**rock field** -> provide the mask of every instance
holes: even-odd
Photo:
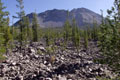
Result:
[[[16,47],[12,52],[8,51],[9,52],[5,55],[7,58],[6,60],[1,62],[0,65],[0,80],[98,80],[97,77],[97,76],[104,77],[112,78],[116,74],[113,74],[110,68],[106,65],[104,65],[93,62],[94,59],[100,56],[99,50],[96,45],[96,43],[90,42],[87,50],[82,47],[77,51],[72,47],[68,47],[65,49],[61,48],[63,47],[58,46],[57,50],[54,51],[54,54],[48,54],[47,51],[46,47],[41,43],[36,42],[26,46],[27,47],[22,48],[22,50],[20,53],[19,47]],[[39,54],[38,52],[39,50]]]

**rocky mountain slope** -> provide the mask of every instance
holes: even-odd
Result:
[[[67,10],[62,10],[55,9],[51,10],[48,10],[44,12],[40,13],[38,13],[38,21],[41,27],[59,27],[63,26],[65,21],[66,21],[67,17]],[[93,21],[95,21],[99,24],[100,24],[102,19],[100,15],[88,9],[84,8],[76,8],[78,9],[74,9],[70,11],[69,12],[69,16],[68,18],[71,23],[72,21],[72,19],[75,18],[78,26],[80,27],[83,26],[88,25],[92,25],[93,23]],[[30,21],[30,23],[31,21],[32,23],[33,13],[26,15],[29,17]],[[17,22],[14,24],[16,25],[19,23]]]

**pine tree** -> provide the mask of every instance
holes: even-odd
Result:
[[[23,38],[23,34],[24,36],[23,31],[24,26],[23,22],[25,14],[24,10],[22,9],[24,9],[23,0],[16,0],[18,3],[18,5],[16,5],[18,9],[19,7],[20,12],[17,12],[17,15],[19,16],[15,17],[20,19],[19,25],[20,29],[20,38],[19,39],[21,47],[23,44],[22,45]]]
[[[50,44],[50,30],[48,28],[44,36],[45,37],[46,45],[49,46]]]
[[[27,37],[28,39],[26,40],[31,40],[30,35],[31,37],[30,31],[31,33],[30,28],[30,24],[29,19],[30,18],[26,17],[26,22],[25,20],[27,31]]]
[[[65,42],[69,40],[71,36],[71,26],[69,20],[69,10],[67,13],[67,19],[64,25],[64,36]]]
[[[75,19],[73,19],[72,30],[72,41],[74,44],[74,45],[77,49],[77,51],[80,44],[80,35],[78,27],[77,27]]]
[[[38,41],[38,28],[39,26],[37,18],[37,14],[35,12],[33,15],[32,27],[33,33],[33,41],[36,42]]]
[[[8,17],[9,13],[10,12],[6,11],[3,10],[7,8],[5,7],[4,7],[2,2],[1,1],[1,0],[0,1],[0,54],[5,52],[5,47],[4,43],[5,41],[4,37],[5,33],[4,35],[5,29],[5,27],[8,26],[8,20],[7,15]]]
[[[91,26],[86,26],[86,31],[88,36],[88,40],[89,38],[91,41],[92,37],[92,34],[93,32],[91,28],[89,27]],[[82,33],[84,34],[84,32]],[[84,35],[82,36],[84,37]],[[83,31],[84,31],[84,30],[83,29]]]
[[[97,23],[94,19],[93,17],[93,24],[92,35],[92,39],[97,41],[98,39],[98,30],[99,32],[97,25]]]
[[[7,18],[7,26],[5,26],[4,36],[5,42],[4,40],[4,44],[6,47],[7,49],[10,45],[10,41],[12,40],[12,36],[10,32],[9,22],[9,18]]]
[[[105,63],[107,64],[115,70],[119,72],[120,72],[120,62],[119,64],[120,60],[120,43],[119,45],[120,41],[120,5],[119,7],[120,3],[120,0],[115,0],[114,4],[114,8],[113,6],[112,9],[107,11],[108,13],[108,15],[105,22],[103,19],[102,24],[100,28],[100,30],[99,37],[100,35],[99,42],[102,54],[104,57],[104,58],[100,60],[101,63]]]
[[[46,45],[48,46],[52,45],[53,46],[54,45],[55,35],[54,31],[52,29],[48,28],[47,27],[46,32],[44,36],[44,37],[46,41]]]
[[[68,20],[67,20],[64,25],[64,37],[65,41],[68,41],[70,37],[71,33],[71,26]]]
[[[88,34],[86,30],[84,30],[84,44],[86,50],[88,47]]]
[[[23,32],[21,33],[25,34],[23,36],[23,41],[25,41],[25,43],[26,43],[31,40],[30,37],[31,36],[30,33],[31,33],[30,28],[29,18],[25,16],[23,18]]]
[[[7,21],[6,15],[7,17],[9,13],[10,12],[6,11],[3,10],[7,8],[5,7],[4,7],[2,2],[1,1],[1,0],[0,1],[0,27],[3,27],[6,23],[6,19]]]

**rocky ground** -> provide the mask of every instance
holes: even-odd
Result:
[[[112,78],[116,75],[114,74],[113,74],[111,70],[107,65],[103,65],[98,63],[94,63],[92,59],[96,58],[100,56],[99,50],[97,47],[95,42],[90,42],[87,50],[82,47],[82,45],[78,52],[72,47],[70,46],[65,49],[59,46],[58,47],[54,52],[54,54],[48,54],[47,52],[47,48],[42,44],[44,43],[33,43],[23,48],[21,52],[20,53],[19,47],[16,47],[12,52],[8,52],[8,54],[4,55],[8,58],[6,60],[1,63],[0,64],[0,80],[98,80],[97,77],[97,76],[104,77]]]

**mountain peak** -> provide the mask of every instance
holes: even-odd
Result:
[[[38,20],[40,21],[38,21],[41,27],[59,27],[63,26],[65,21],[66,21],[67,17],[67,12],[69,11],[62,9],[55,9],[51,10],[48,10],[44,12],[38,14]],[[97,23],[100,24],[102,19],[100,15],[88,9],[84,8],[75,8],[70,11],[69,12],[70,16],[69,17],[69,21],[72,22],[73,17],[73,15],[76,20],[77,24],[79,27],[87,25],[92,25],[93,21],[93,17],[94,17]],[[31,23],[33,17],[32,14],[34,13],[32,13],[26,16],[30,17],[29,18]]]

